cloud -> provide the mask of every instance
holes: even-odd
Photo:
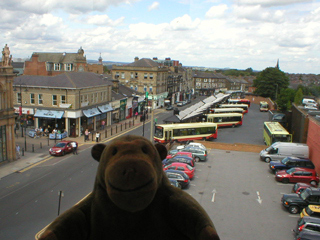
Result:
[[[263,8],[259,5],[254,5],[256,6],[234,6],[233,12],[237,18],[241,19],[245,19],[251,21],[272,22],[280,23],[284,21],[285,21],[285,11],[283,10],[270,10]]]
[[[121,24],[124,20],[124,17],[122,17],[114,21],[107,16],[109,15],[91,15],[82,19],[82,22],[88,24],[99,26],[117,26]]]
[[[312,0],[237,0],[233,2],[237,3],[239,5],[259,5],[263,7],[268,7],[279,6],[290,5],[298,3],[308,3],[314,1]]]
[[[224,4],[220,5],[211,7],[207,12],[206,11],[205,17],[210,18],[217,18],[225,16],[225,12],[228,10],[228,6]]]
[[[189,30],[196,29],[200,23],[200,19],[195,19],[193,22],[191,18],[188,14],[186,14],[181,17],[176,18],[170,22],[170,26],[172,30],[178,31],[185,30]]]
[[[159,8],[160,3],[158,2],[153,2],[152,5],[151,4],[148,8],[148,11],[151,11]]]

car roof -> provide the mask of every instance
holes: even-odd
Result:
[[[317,217],[305,216],[303,218],[304,221],[310,223],[308,222],[312,223],[315,223],[320,224],[320,218]]]
[[[173,170],[169,169],[164,171],[167,172],[179,174],[186,178],[189,178],[187,174],[185,172],[177,170]]]
[[[307,158],[297,157],[287,157],[285,158],[296,160],[307,161],[311,161],[311,160]]]
[[[173,162],[171,163],[170,164],[165,167],[167,167],[171,165],[176,166],[185,166],[189,164],[178,162]]]
[[[185,155],[177,155],[179,156],[175,156],[173,157],[168,159],[168,160],[171,159],[184,159],[192,161],[194,159],[190,157]]]
[[[315,172],[315,169],[305,168],[295,167],[292,169],[295,169],[297,171],[302,171]]]
[[[314,212],[320,212],[320,206],[316,205],[308,205],[308,208]]]

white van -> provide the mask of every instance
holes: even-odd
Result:
[[[277,142],[272,144],[272,145],[265,149],[260,152],[260,159],[268,163],[271,161],[277,160],[281,160],[286,157],[294,157],[309,158],[309,148],[307,144],[299,143],[281,142]]]
[[[304,105],[308,105],[311,106],[309,105],[316,107],[317,107],[317,103],[314,99],[304,98],[303,97],[302,104]]]

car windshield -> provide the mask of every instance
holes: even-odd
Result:
[[[306,200],[307,199],[309,195],[309,191],[307,189],[303,191],[300,195],[301,199]]]
[[[291,174],[295,172],[295,168],[290,168],[292,169],[288,169],[286,172],[289,174]]]
[[[57,147],[61,148],[65,147],[66,143],[58,143],[54,146]]]
[[[289,158],[287,157],[283,159],[280,161],[284,164],[286,164],[289,160]]]
[[[188,170],[192,171],[193,169],[190,165],[186,165],[186,166],[188,169]]]

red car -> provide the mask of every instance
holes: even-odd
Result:
[[[292,189],[292,193],[296,193],[299,194],[307,188],[310,187],[314,187],[314,185],[307,183],[303,183],[299,182],[295,184],[294,185]]]
[[[176,170],[185,172],[189,177],[191,180],[194,176],[194,168],[189,165],[185,163],[174,162],[170,164],[165,166],[163,169],[164,171],[167,170]]]
[[[78,148],[78,143],[74,141],[71,141],[65,140],[57,143],[51,148],[49,150],[50,155],[55,156],[63,156],[67,153],[73,152],[73,148],[71,143],[73,142],[77,143],[76,144]]]
[[[277,172],[275,177],[277,181],[285,183],[295,183],[299,182],[304,183],[309,183],[315,186],[317,186],[319,182],[319,177],[314,169],[300,168],[292,168],[285,170],[281,170]]]

